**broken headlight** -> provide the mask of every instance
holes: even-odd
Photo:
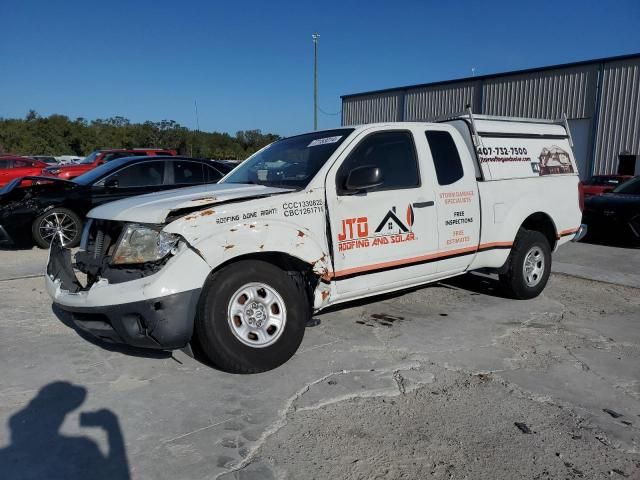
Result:
[[[174,253],[180,238],[178,235],[167,233],[149,226],[137,224],[128,224],[121,236],[115,251],[112,262],[114,264],[138,264],[159,261],[165,257],[170,253]]]

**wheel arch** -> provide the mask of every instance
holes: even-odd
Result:
[[[545,236],[549,243],[552,252],[554,251],[557,243],[558,233],[556,225],[551,216],[544,212],[539,211],[531,214],[522,222],[518,231],[522,229],[537,231]]]
[[[293,271],[310,272],[319,277],[319,274],[313,272],[313,264],[285,252],[279,251],[263,251],[259,252],[245,253],[227,259],[211,270],[211,275],[234,263],[245,260],[258,260],[270,263],[286,271]]]

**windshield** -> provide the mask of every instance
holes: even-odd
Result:
[[[81,164],[90,164],[94,162],[99,154],[100,154],[100,150],[96,150],[91,153],[83,159],[77,163]]]
[[[288,138],[275,142],[246,160],[229,175],[222,183],[256,184],[270,186],[300,189],[305,188],[319,170],[353,130],[345,128],[311,133]]]
[[[613,190],[613,193],[640,195],[640,175],[620,185]]]

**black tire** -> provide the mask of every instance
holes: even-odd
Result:
[[[295,354],[303,338],[306,324],[311,316],[311,307],[301,279],[297,274],[285,271],[267,262],[256,260],[244,260],[230,265],[211,275],[205,285],[200,299],[195,326],[195,338],[201,351],[214,366],[225,371],[235,373],[256,373],[273,369],[284,363]],[[234,307],[230,304],[244,285],[254,283],[264,284],[279,294],[284,304],[285,318],[284,327],[273,344],[261,347],[249,346],[242,342],[232,328],[231,321],[242,323],[237,316],[229,320],[229,309]]]
[[[54,208],[47,211],[36,218],[32,224],[32,237],[36,245],[41,248],[49,248],[51,241],[53,237],[49,235],[55,227],[56,222],[61,227],[63,234],[63,246],[69,248],[77,246],[80,242],[82,231],[82,221],[76,213],[66,208]]]
[[[500,275],[500,280],[507,294],[511,297],[517,299],[530,299],[538,296],[545,289],[551,270],[551,249],[547,238],[539,232],[521,229],[516,238],[513,248],[509,257],[506,272]],[[525,262],[529,259],[533,268],[528,283],[525,273]],[[542,272],[535,273],[540,267],[540,263],[543,268]],[[541,258],[541,263],[536,259]]]

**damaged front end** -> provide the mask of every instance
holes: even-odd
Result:
[[[76,327],[108,343],[122,343],[139,347],[163,349],[183,348],[190,341],[201,288],[209,271],[209,266],[176,235],[166,234],[157,226],[92,219],[85,228],[80,249],[72,262],[71,251],[61,245],[57,238],[51,246],[46,278],[47,290],[57,306],[70,313]],[[182,256],[181,261],[174,261],[176,256]]]
[[[80,250],[75,257],[75,267],[87,276],[87,289],[101,279],[106,279],[111,285],[146,277],[159,271],[176,252],[179,247],[180,236],[164,233],[159,226],[128,223],[91,219],[87,224],[83,233]]]

